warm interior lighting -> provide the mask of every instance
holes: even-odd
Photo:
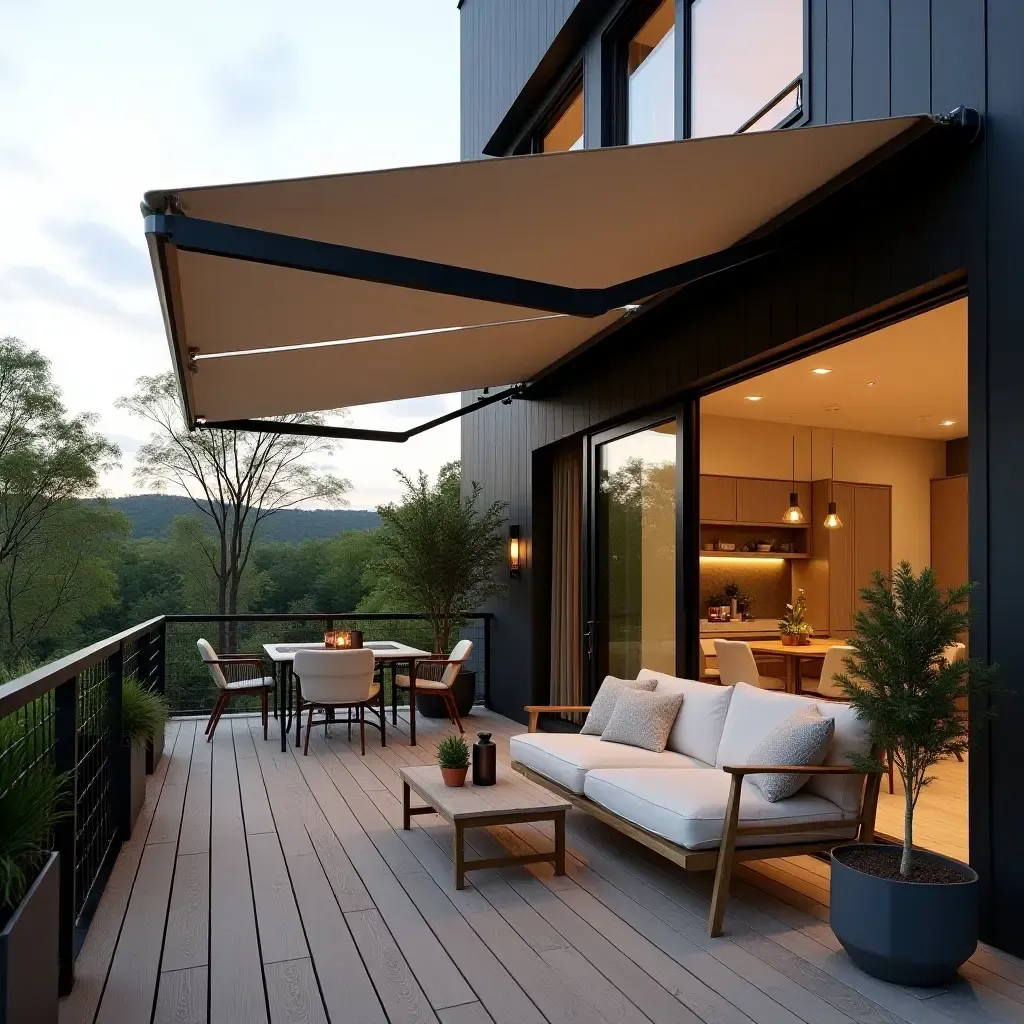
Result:
[[[834,529],[841,528],[843,524],[838,516],[836,509],[836,504],[833,500],[828,503],[827,515],[822,525],[827,529]]]
[[[955,425],[956,420],[944,420],[940,422],[939,426],[947,427]]]
[[[510,525],[509,530],[509,556],[510,578],[518,578],[520,575],[521,560],[520,545],[520,529],[518,525]]]
[[[757,402],[761,400],[761,396],[757,395],[752,395],[748,396],[745,396],[745,400],[753,402]]]
[[[795,524],[803,523],[805,520],[804,514],[799,505],[799,499],[795,483],[795,433],[792,438],[792,489],[789,496],[789,506],[782,515],[782,523]]]
[[[785,564],[785,559],[778,557],[765,557],[752,554],[748,555],[742,554],[733,556],[711,555],[700,554],[700,561],[725,564],[726,563],[744,562],[753,565],[764,565],[769,566]]]
[[[829,368],[820,367],[812,369],[812,373],[816,375],[827,375],[833,371]]]
[[[363,634],[361,630],[345,629],[324,632],[324,647],[330,649],[358,649],[363,647]]]

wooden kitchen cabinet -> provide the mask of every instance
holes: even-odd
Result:
[[[792,487],[791,481],[753,478],[738,478],[736,482],[736,517],[738,522],[754,524],[781,524],[783,512],[789,507],[789,497]],[[806,516],[810,515],[809,499],[810,495],[808,485],[802,481],[796,484],[800,505]]]
[[[700,521],[723,522],[735,522],[737,518],[737,477],[702,475],[700,479]]]

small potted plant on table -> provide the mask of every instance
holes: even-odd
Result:
[[[903,784],[905,795],[903,847],[855,843],[836,848],[832,853],[830,926],[854,962],[869,974],[902,985],[932,985],[946,982],[974,952],[978,941],[978,874],[964,863],[913,847],[914,810],[922,790],[932,780],[928,772],[941,760],[967,751],[967,718],[961,710],[970,686],[988,685],[992,671],[972,661],[946,659],[945,652],[968,629],[970,584],[941,591],[930,567],[915,576],[908,562],[901,562],[890,584],[879,570],[873,574],[873,584],[860,593],[867,607],[855,615],[856,633],[848,642],[856,653],[845,660],[847,672],[835,676],[860,718],[869,722],[875,751],[887,751]],[[872,772],[882,771],[881,761],[871,757],[854,759],[854,764]]]
[[[460,736],[450,735],[441,740],[438,746],[438,762],[445,785],[449,787],[460,787],[464,785],[470,762],[470,753],[468,745]]]
[[[122,692],[122,734],[124,745],[124,779],[129,787],[130,813],[130,824],[133,829],[145,797],[147,749],[150,743],[162,745],[162,739],[169,714],[169,706],[165,697],[145,687],[134,676],[123,681]]]
[[[795,603],[787,603],[785,615],[778,622],[781,641],[784,646],[803,646],[810,644],[810,637],[813,631],[813,627],[810,623],[805,621],[806,607],[806,597],[804,589],[799,589]]]

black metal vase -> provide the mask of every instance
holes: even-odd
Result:
[[[915,857],[953,865],[965,875],[962,883],[936,884],[887,879],[860,870],[843,862],[843,853],[864,844],[850,844],[834,849],[831,867],[830,926],[854,963],[868,974],[892,983],[915,986],[930,986],[945,983],[955,976],[958,968],[975,952],[978,940],[978,875],[968,866],[933,853],[915,851]]]
[[[496,784],[496,747],[491,738],[491,734],[486,732],[480,732],[472,750],[472,781],[475,786],[488,786]]]

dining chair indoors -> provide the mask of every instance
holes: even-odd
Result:
[[[451,688],[474,648],[472,642],[464,639],[457,643],[449,656],[440,655],[416,659],[411,666],[416,693],[429,693],[442,698],[450,719],[459,729],[460,733],[465,732]],[[394,679],[392,698],[393,723],[397,721],[397,689],[410,689],[410,676],[397,674]],[[410,708],[410,715],[414,714],[414,709]],[[438,678],[428,678],[435,674]]]
[[[720,683],[720,672],[717,666],[716,656],[713,639],[700,639],[700,671],[699,680],[711,683]]]
[[[815,695],[823,699],[845,701],[847,697],[841,686],[835,681],[835,676],[846,671],[844,659],[854,654],[854,648],[844,645],[834,645],[826,652],[822,663],[820,680]]]
[[[309,708],[303,752],[308,756],[309,735],[312,729],[314,709],[319,708],[325,710],[325,731],[331,709],[348,708],[348,727],[351,735],[352,711],[357,710],[360,729],[361,754],[365,755],[365,713],[368,707],[377,716],[379,728],[383,740],[385,727],[384,715],[372,704],[377,700],[380,690],[379,683],[375,681],[375,663],[373,651],[367,648],[349,650],[306,650],[295,652],[293,671],[299,681],[302,704]]]
[[[273,677],[264,676],[264,663],[261,655],[233,654],[221,655],[204,639],[200,638],[197,642],[199,652],[218,688],[218,693],[211,716],[206,727],[207,742],[211,741],[218,723],[233,697],[248,696],[259,696],[261,700],[261,714],[265,740],[268,734],[268,696],[274,685]]]
[[[743,682],[766,689],[779,690],[785,689],[784,680],[774,677],[761,675],[750,647],[745,641],[734,640],[714,639],[714,647],[721,684],[728,686]]]

